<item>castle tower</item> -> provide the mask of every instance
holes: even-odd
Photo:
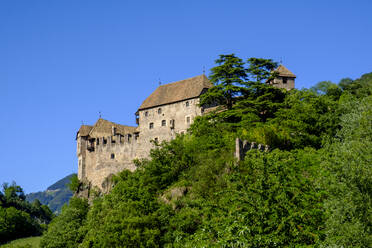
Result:
[[[279,65],[278,68],[273,71],[278,73],[278,74],[276,78],[267,82],[267,84],[269,84],[275,87],[280,88],[284,88],[287,90],[289,90],[294,89],[295,85],[295,80],[296,76],[283,65]]]
[[[82,125],[77,133],[76,138],[77,142],[77,146],[78,166],[78,177],[80,181],[86,177],[86,158],[88,146],[88,137],[89,133],[93,127],[88,125]]]

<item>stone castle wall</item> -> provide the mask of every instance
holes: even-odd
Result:
[[[160,142],[164,140],[168,141],[176,137],[177,134],[185,133],[195,118],[197,116],[201,116],[201,109],[198,105],[199,103],[199,99],[195,98],[178,102],[139,111],[139,127],[141,144],[145,146],[147,153],[151,148],[150,141],[156,139]]]
[[[275,78],[271,84],[276,87],[279,88],[284,88],[288,90],[294,89],[295,84],[295,80],[294,78],[282,77],[278,76],[280,77]]]
[[[128,137],[118,135],[116,136],[103,137],[92,143],[82,137],[78,137],[78,153],[79,162],[78,169],[78,176],[79,180],[83,180],[89,181],[92,185],[102,189],[102,184],[106,178],[112,174],[115,174],[125,169],[134,171],[136,168],[133,162],[133,159],[137,158],[137,151],[141,150],[140,147],[139,141],[133,137],[128,139]]]
[[[115,135],[97,138],[92,142],[85,137],[77,137],[77,143],[78,165],[78,176],[79,180],[90,182],[92,186],[95,186],[102,190],[106,178],[125,169],[133,171],[137,168],[132,160],[136,159],[147,158],[151,149],[154,148],[154,144],[150,141],[155,140],[159,142],[168,141],[175,138],[177,134],[185,133],[190,126],[194,119],[202,114],[202,109],[198,106],[199,102],[199,98],[194,98],[178,102],[139,111],[139,133],[127,134],[125,136],[119,135]]]
[[[107,178],[125,169],[133,171],[137,168],[132,161],[135,159],[147,158],[151,149],[155,147],[151,140],[159,142],[172,140],[179,134],[185,133],[196,117],[203,115],[203,109],[198,106],[199,102],[199,97],[192,98],[159,106],[138,110],[138,128],[132,127],[133,133],[126,133],[122,130],[121,134],[115,134],[115,126],[112,126],[112,135],[108,135],[107,127],[100,129],[94,129],[94,134],[91,138],[88,131],[82,137],[78,131],[77,144],[78,166],[78,176],[79,180],[86,181],[103,191],[107,191],[104,185],[107,184]],[[244,154],[250,149],[265,149],[262,145],[251,143],[245,141],[237,140],[235,154],[238,160],[244,159]],[[279,88],[283,88],[290,90],[294,88],[295,75],[279,76],[273,80],[267,83]],[[210,110],[214,106],[209,106]],[[111,122],[106,121],[106,124]],[[110,123],[113,125],[118,124]]]

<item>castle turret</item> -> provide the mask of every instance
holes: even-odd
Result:
[[[92,126],[84,125],[82,125],[77,133],[76,138],[77,142],[77,146],[78,166],[78,176],[79,180],[81,180],[86,177],[86,155],[88,147],[88,135],[92,128]]]
[[[275,87],[280,88],[284,88],[288,90],[294,89],[295,85],[295,80],[296,76],[283,65],[279,65],[277,69],[275,69],[275,72],[277,73],[277,77],[276,75],[275,79],[268,81],[267,84],[269,84]]]

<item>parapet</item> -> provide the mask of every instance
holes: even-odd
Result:
[[[118,134],[111,136],[94,138],[87,141],[87,151],[92,152],[106,148],[110,148],[121,147],[129,145],[137,144],[138,142],[138,135],[136,134],[126,134],[124,135]]]
[[[238,161],[244,160],[244,158],[246,154],[249,150],[256,149],[261,151],[268,152],[270,151],[270,147],[267,145],[262,144],[258,144],[255,142],[249,142],[245,140],[244,141],[240,140],[242,139],[236,138],[235,147],[235,157],[237,160]]]

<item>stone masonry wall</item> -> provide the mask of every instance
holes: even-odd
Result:
[[[200,116],[202,114],[201,109],[198,105],[199,103],[199,98],[195,98],[175,103],[147,109],[139,111],[139,120],[140,140],[146,156],[152,147],[150,141],[156,139],[160,142],[164,140],[168,141],[174,138],[178,134],[185,133],[192,123],[196,116]],[[152,123],[152,127],[150,127],[150,123]]]
[[[168,141],[176,137],[176,135],[186,132],[196,116],[200,116],[202,111],[198,104],[200,99],[194,98],[174,103],[139,111],[139,135],[131,134],[123,136],[119,135],[98,138],[92,143],[85,137],[77,137],[78,173],[79,180],[90,182],[92,186],[97,186],[101,191],[104,187],[103,184],[106,178],[125,169],[134,171],[136,168],[133,162],[134,159],[147,158],[150,151],[155,146],[150,140]]]
[[[280,77],[278,77],[273,80],[273,82],[274,86],[278,88],[284,88],[288,90],[294,89],[295,83],[294,78]]]
[[[136,168],[133,162],[133,159],[137,158],[137,152],[140,142],[133,137],[129,139],[124,136],[116,135],[118,136],[100,137],[98,142],[94,141],[92,146],[88,141],[81,138],[78,139],[78,144],[80,140],[81,151],[78,157],[79,159],[79,165],[78,174],[79,180],[85,180],[90,182],[93,186],[97,186],[100,190],[103,188],[102,184],[106,178],[123,170],[126,169],[134,171]],[[90,150],[86,149],[88,147],[93,147]]]

